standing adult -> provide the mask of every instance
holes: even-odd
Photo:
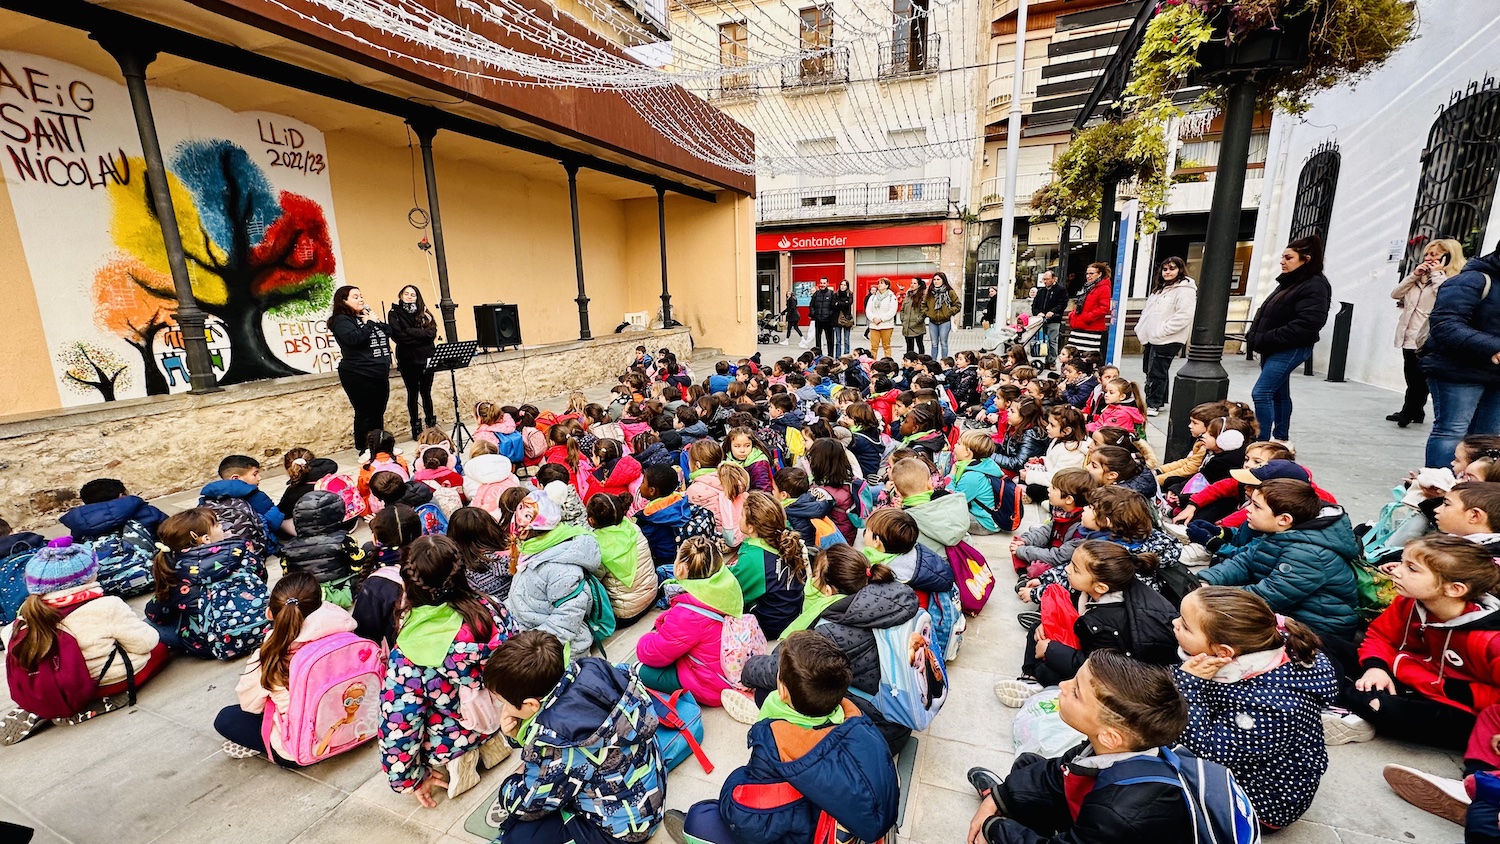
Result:
[[[883,277],[878,280],[874,289],[866,301],[865,310],[871,335],[872,355],[876,360],[892,355],[890,341],[898,308],[896,296],[892,293],[890,279]]]
[[[1196,308],[1197,289],[1195,280],[1188,276],[1184,260],[1178,257],[1169,257],[1160,264],[1157,279],[1143,307],[1134,332],[1142,344],[1143,368],[1146,375],[1145,396],[1148,416],[1157,416],[1168,401],[1171,363],[1181,354],[1187,343]]]
[[[1391,293],[1401,311],[1396,329],[1395,344],[1402,350],[1406,391],[1402,409],[1385,417],[1403,429],[1411,423],[1425,421],[1425,408],[1429,393],[1418,353],[1428,334],[1428,319],[1436,300],[1438,289],[1445,279],[1460,272],[1465,263],[1461,244],[1451,238],[1431,242],[1424,251],[1423,259]]]
[[[1252,390],[1252,399],[1260,426],[1259,439],[1287,440],[1293,406],[1290,393],[1290,378],[1294,371],[1312,357],[1314,347],[1328,318],[1332,295],[1331,286],[1323,273],[1323,245],[1321,239],[1315,235],[1294,240],[1284,249],[1280,259],[1282,273],[1277,277],[1278,287],[1260,307],[1246,335],[1248,352],[1260,355],[1261,373]]]
[[[1070,313],[1068,322],[1070,327],[1069,342],[1081,352],[1102,351],[1111,316],[1112,304],[1112,284],[1109,265],[1101,262],[1090,263],[1085,272],[1085,283],[1077,297],[1077,305]]]
[[[809,306],[809,315],[814,327],[814,345],[823,354],[833,354],[834,347],[835,309],[836,297],[830,286],[827,278],[820,278],[817,284],[817,288],[811,298]]]
[[[1048,270],[1041,274],[1038,287],[1031,303],[1031,313],[1035,318],[1043,320],[1047,346],[1046,361],[1050,368],[1058,353],[1061,329],[1068,298],[1067,288],[1059,282],[1055,272]]]
[[[926,313],[928,320],[928,331],[931,342],[929,350],[934,358],[939,360],[949,354],[949,339],[953,318],[962,310],[957,295],[950,285],[946,275],[940,271],[933,275],[930,289],[927,296]]]
[[[1446,280],[1439,289],[1429,319],[1429,337],[1422,350],[1422,366],[1433,398],[1434,422],[1426,447],[1426,466],[1445,467],[1451,463],[1458,443],[1467,435],[1500,433],[1500,282],[1500,247],[1495,252],[1469,260],[1460,274]]]
[[[851,330],[854,324],[854,296],[848,280],[844,278],[835,294],[835,347],[832,355],[837,356],[849,353],[851,349]]]
[[[353,438],[356,452],[363,452],[368,446],[368,432],[383,429],[385,412],[389,398],[391,357],[388,325],[370,318],[370,310],[359,287],[343,286],[335,291],[328,327],[338,343],[342,357],[338,366],[340,382],[353,408]]]
[[[783,314],[786,324],[786,340],[789,344],[791,334],[795,331],[800,338],[803,334],[800,328],[801,322],[799,302],[794,288],[788,294],[785,300]]]
[[[988,290],[988,300],[985,308],[981,316],[981,327],[987,331],[996,320],[998,304],[998,289],[991,286]]]
[[[400,290],[397,302],[392,305],[387,317],[391,338],[395,344],[395,361],[406,391],[409,420],[414,441],[421,435],[424,421],[429,428],[438,426],[432,398],[433,373],[427,369],[427,362],[434,352],[437,332],[437,321],[427,309],[420,290],[414,285],[407,285]],[[418,417],[419,398],[425,415]]]
[[[925,353],[926,319],[926,285],[921,279],[913,278],[901,302],[899,313],[907,352]]]

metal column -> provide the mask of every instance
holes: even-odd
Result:
[[[421,121],[407,121],[419,139],[428,200],[429,224],[431,229],[440,296],[439,305],[444,327],[444,339],[448,342],[457,341],[456,304],[452,299],[436,177],[432,143],[437,130],[434,124]]]
[[[671,299],[668,283],[667,248],[666,237],[665,205],[664,201],[666,191],[665,187],[658,185],[656,189],[657,197],[659,232],[661,275],[662,328],[667,329],[672,326],[671,307]],[[576,220],[576,200],[575,202],[575,222]]]
[[[578,165],[565,160],[562,164],[567,172],[569,189],[576,275],[578,294],[575,300],[578,305],[580,328],[579,340],[592,340],[589,324],[588,304],[590,300],[586,293],[581,240],[580,219],[577,188]]]

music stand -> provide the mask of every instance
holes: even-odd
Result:
[[[455,423],[450,438],[456,450],[461,453],[467,441],[473,441],[473,436],[463,421],[456,389],[456,371],[470,366],[478,347],[477,341],[456,341],[436,346],[432,356],[428,359],[426,367],[427,372],[449,371],[455,417]]]

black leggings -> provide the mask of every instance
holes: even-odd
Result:
[[[831,321],[815,321],[815,336],[814,345],[818,347],[824,355],[832,355],[835,347],[834,340],[835,323]]]
[[[425,420],[427,425],[434,427],[438,424],[433,406],[432,391],[434,373],[426,369],[424,361],[415,361],[398,367],[406,391],[408,413],[413,429],[417,429],[421,421]],[[418,417],[418,400],[420,399],[424,416]]]
[[[799,320],[787,319],[786,337],[788,341],[794,330],[800,338],[804,335],[800,328]]]
[[[263,714],[245,712],[239,705],[232,705],[221,710],[214,722],[214,728],[222,736],[231,742],[265,754],[279,766],[290,768],[302,767],[278,755],[266,746],[262,732]]]
[[[350,372],[340,368],[339,373],[340,382],[354,411],[353,426],[354,447],[356,452],[363,452],[368,447],[367,438],[370,431],[383,429],[385,413],[389,398],[390,382],[388,376],[373,376]]]
[[[919,354],[925,353],[925,334],[916,336],[904,336],[907,352],[915,352]]]
[[[1381,691],[1362,692],[1349,685],[1344,692],[1346,705],[1359,716],[1372,724],[1380,736],[1464,753],[1476,723],[1476,716],[1459,708],[1438,702],[1398,682],[1396,695]]]

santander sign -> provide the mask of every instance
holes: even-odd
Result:
[[[771,232],[757,234],[756,249],[762,252],[773,251],[823,250],[868,247],[918,245],[935,245],[944,243],[944,225],[940,223],[879,228],[785,233]]]

